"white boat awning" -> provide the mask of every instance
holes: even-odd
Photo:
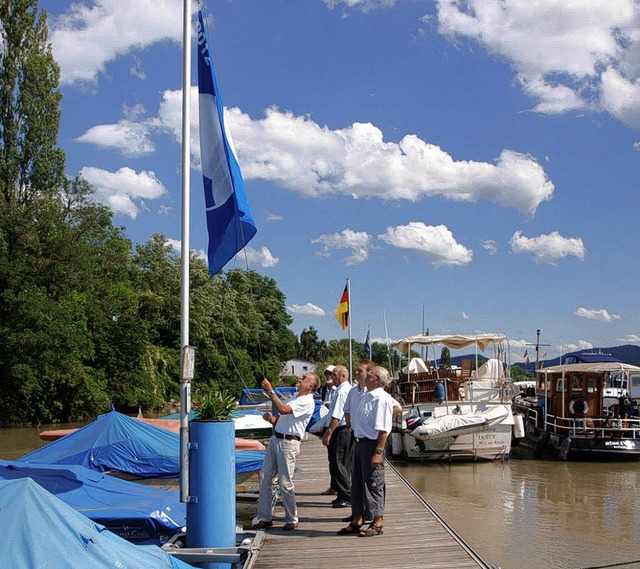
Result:
[[[394,343],[394,347],[403,352],[414,346],[427,346],[442,345],[452,349],[458,349],[476,345],[482,352],[490,345],[494,343],[501,343],[506,341],[506,336],[503,334],[495,334],[485,333],[487,334],[467,335],[417,335],[404,338]]]

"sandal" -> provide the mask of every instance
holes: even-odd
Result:
[[[350,523],[349,525],[337,531],[337,535],[349,535],[358,534],[362,525],[357,525],[353,523]]]
[[[383,526],[381,525],[379,526],[372,524],[366,529],[359,532],[359,537],[369,537],[383,534]]]

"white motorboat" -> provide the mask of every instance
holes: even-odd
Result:
[[[395,386],[396,396],[403,405],[403,413],[396,418],[391,436],[391,452],[409,459],[425,460],[484,459],[508,458],[515,424],[512,408],[512,383],[509,371],[507,338],[501,334],[412,336],[395,343],[395,347],[402,352],[410,353],[411,349],[424,346],[428,349],[445,346],[451,349],[475,348],[475,359],[463,359],[460,367],[448,367],[435,365],[416,357],[400,372]],[[481,365],[479,352],[483,352],[493,347],[494,355]],[[517,428],[518,435],[523,436],[522,429]]]

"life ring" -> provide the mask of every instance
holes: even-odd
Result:
[[[569,410],[570,414],[575,415],[587,415],[589,408],[588,402],[584,398],[580,397],[570,401],[569,406]]]

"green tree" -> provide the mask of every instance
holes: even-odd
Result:
[[[312,325],[308,329],[304,329],[300,335],[300,337],[297,354],[299,358],[313,362],[318,362],[324,360],[328,356],[327,349],[327,345],[325,341],[319,339],[317,330]]]
[[[1,39],[0,60],[0,394],[4,409],[2,424],[11,424],[34,420],[53,420],[83,413],[104,402],[101,381],[86,364],[93,356],[93,344],[87,331],[88,275],[93,261],[95,228],[111,222],[104,209],[87,203],[86,186],[77,180],[67,180],[64,174],[64,153],[56,146],[60,112],[59,72],[47,40],[46,15],[37,13],[37,3],[32,0],[0,2]]]
[[[441,350],[440,363],[440,365],[448,367],[452,366],[451,365],[451,356],[449,348],[445,346],[443,346]]]

